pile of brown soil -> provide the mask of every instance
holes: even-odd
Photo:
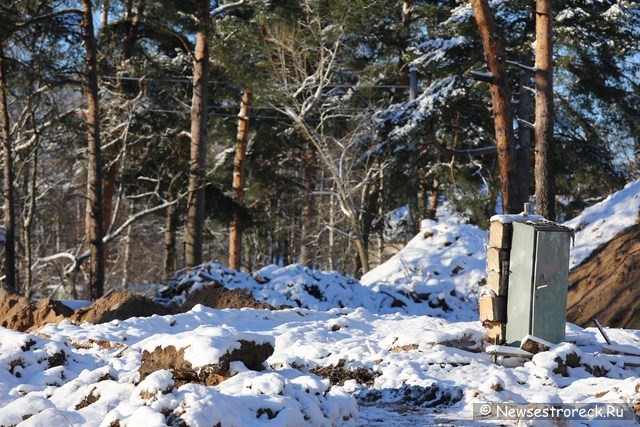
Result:
[[[584,327],[595,326],[591,318],[595,318],[604,326],[632,329],[640,329],[640,224],[636,224],[622,231],[613,239],[603,244],[594,251],[589,258],[569,273],[568,312],[568,321]]]
[[[114,320],[125,320],[132,317],[147,317],[155,314],[162,315],[171,314],[171,310],[163,305],[154,302],[149,298],[139,295],[127,292],[109,293],[97,300],[93,304],[88,307],[78,309],[69,319],[78,323],[87,322],[95,324],[105,323]]]
[[[240,361],[249,369],[256,371],[262,371],[264,362],[274,353],[274,347],[268,343],[258,344],[251,341],[239,340],[240,347],[230,350],[220,357],[218,362],[194,369],[191,364],[184,356],[185,348],[177,348],[172,345],[164,347],[158,346],[152,352],[144,350],[142,354],[142,362],[139,370],[142,380],[152,373],[161,370],[171,370],[177,388],[187,383],[196,383],[211,386],[216,385],[232,376],[229,371],[231,362]]]
[[[188,311],[198,304],[217,309],[233,308],[237,309],[246,307],[258,309],[265,309],[272,310],[275,308],[268,304],[257,301],[248,289],[228,289],[218,284],[212,284],[201,287],[188,295],[184,303],[178,311],[183,312]]]
[[[37,301],[33,301],[22,296],[8,293],[5,289],[0,288],[0,326],[20,331],[30,331],[38,328],[48,323],[57,323],[65,319],[78,323],[88,322],[96,324],[103,323],[118,319],[123,320],[133,317],[147,317],[155,314],[160,315],[172,314],[174,310],[141,295],[125,292],[109,292],[89,306],[74,311],[60,302],[48,298]],[[183,305],[176,310],[180,312],[186,312],[198,304],[217,309],[249,307],[253,308],[274,310],[272,306],[257,301],[247,289],[237,289],[231,290],[219,285],[207,285],[190,294]]]
[[[29,331],[43,325],[50,323],[56,323],[72,315],[74,310],[57,301],[47,298],[43,299],[36,302],[22,296],[8,293],[5,289],[0,288],[0,326],[20,331]]]

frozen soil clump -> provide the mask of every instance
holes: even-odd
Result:
[[[226,308],[236,309],[248,307],[249,308],[274,310],[274,307],[268,304],[257,301],[249,290],[245,289],[229,289],[217,283],[213,283],[199,288],[190,293],[183,304],[178,310],[180,312],[186,312],[192,309],[195,305],[199,304],[216,309],[228,309]]]
[[[72,315],[74,311],[60,302],[47,298],[37,301],[33,301],[25,297],[15,294],[11,294],[4,289],[0,288],[0,326],[23,332],[32,330],[49,323],[56,323]]]
[[[126,292],[109,293],[97,300],[88,307],[78,309],[69,319],[78,323],[88,322],[95,324],[105,323],[115,320],[124,320],[134,317],[147,317],[155,314],[160,315],[164,315],[171,314],[171,310],[163,305],[157,303],[146,297],[137,294]]]

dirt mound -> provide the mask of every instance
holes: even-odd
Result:
[[[196,305],[201,304],[208,307],[216,309],[235,308],[237,309],[247,307],[251,308],[272,310],[275,308],[268,304],[257,301],[248,289],[228,289],[219,284],[213,284],[204,286],[190,293],[178,311],[183,312],[188,311]]]
[[[114,320],[125,320],[134,317],[147,317],[155,314],[162,315],[171,314],[171,310],[164,306],[153,301],[146,297],[128,292],[116,292],[107,294],[94,302],[91,306],[79,309],[69,318],[71,320],[78,323],[87,322],[95,324],[104,323]]]
[[[185,348],[177,349],[173,346],[162,347],[158,346],[151,352],[144,350],[142,354],[142,363],[139,369],[142,381],[149,375],[159,370],[171,370],[173,379],[177,387],[189,383],[196,383],[211,386],[216,385],[232,376],[229,371],[231,362],[240,361],[249,369],[260,372],[264,369],[263,364],[274,352],[273,346],[267,343],[259,344],[244,340],[239,340],[240,348],[229,350],[215,363],[194,369],[191,363],[184,358]]]
[[[613,239],[597,248],[587,260],[569,273],[568,312],[568,321],[584,327],[594,325],[591,319],[595,317],[605,326],[632,329],[640,329],[640,223],[624,230]]]
[[[10,294],[4,289],[0,289],[0,326],[24,332],[32,330],[49,323],[56,323],[72,315],[74,310],[57,301],[47,298],[34,302],[25,297],[14,294]]]
[[[205,286],[191,293],[187,298],[184,304],[176,310],[137,294],[125,292],[109,292],[89,306],[74,311],[62,303],[48,298],[34,301],[20,295],[8,293],[5,289],[0,288],[0,326],[24,332],[34,330],[48,323],[57,323],[65,319],[78,323],[87,322],[96,324],[103,323],[118,319],[123,320],[133,317],[147,317],[155,314],[164,315],[187,311],[199,304],[218,309],[247,307],[252,308],[274,310],[269,304],[258,302],[247,289],[228,289],[218,284]]]

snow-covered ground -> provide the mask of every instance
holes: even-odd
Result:
[[[468,225],[450,213],[424,223],[421,232],[397,255],[359,280],[332,272],[313,271],[300,266],[268,266],[252,275],[230,271],[212,262],[178,280],[192,285],[191,290],[216,282],[231,288],[249,288],[257,299],[275,306],[286,305],[294,307],[276,311],[249,309],[214,310],[200,305],[183,314],[116,321],[100,325],[50,324],[29,335],[0,327],[0,425],[5,426],[162,426],[324,426],[517,425],[515,420],[473,420],[473,409],[484,403],[531,403],[548,404],[623,403],[640,408],[640,368],[626,367],[614,357],[601,354],[602,337],[596,329],[567,324],[566,341],[526,361],[508,360],[495,364],[483,349],[483,328],[477,320],[477,297],[485,269],[486,231]],[[216,385],[177,384],[170,371],[162,368],[145,377],[140,371],[144,354],[172,346],[183,351],[184,358],[196,371],[208,369],[246,341],[274,347],[261,371],[250,370],[240,362],[231,362],[230,371],[236,375]],[[578,264],[597,246],[636,220],[640,207],[640,182],[635,182],[570,222],[570,226],[586,225],[577,232],[572,264]],[[608,329],[608,336],[617,344],[640,348],[640,331]],[[618,425],[624,422],[573,420],[561,425]],[[535,421],[534,425],[559,425],[551,422]],[[614,231],[605,235],[603,224]]]

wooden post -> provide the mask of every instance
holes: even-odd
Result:
[[[507,307],[506,302],[506,297],[502,296],[495,296],[482,295],[479,300],[479,305],[480,321],[483,322],[487,321],[494,322],[506,322],[506,311]]]

